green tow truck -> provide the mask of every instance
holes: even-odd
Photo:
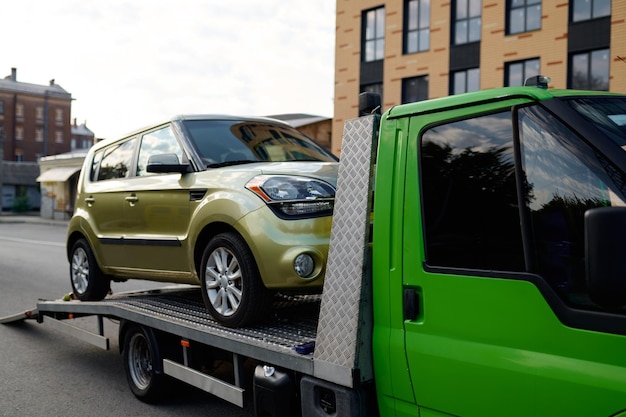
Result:
[[[108,349],[102,318],[120,319],[119,341],[131,391],[141,400],[153,401],[172,376],[240,406],[253,401],[256,416],[626,416],[626,118],[626,95],[549,89],[540,76],[534,86],[494,89],[396,106],[378,115],[379,102],[369,95],[360,96],[364,116],[346,122],[324,289],[320,296],[287,296],[274,302],[275,319],[250,328],[225,329],[206,314],[198,288],[172,288],[159,291],[113,295],[100,302],[40,301],[35,309],[0,321],[4,322],[33,318]],[[94,315],[100,323],[98,334],[89,334],[67,318]],[[208,362],[230,363],[232,373],[215,373]]]

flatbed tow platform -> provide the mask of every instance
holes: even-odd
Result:
[[[313,374],[313,347],[316,336],[320,304],[320,295],[288,295],[278,294],[274,300],[272,317],[263,323],[243,328],[228,328],[217,323],[208,313],[202,299],[200,287],[186,286],[177,286],[154,290],[123,293],[111,295],[103,300],[90,302],[73,300],[40,300],[35,308],[18,314],[0,318],[0,323],[5,324],[28,320],[35,320],[105,350],[110,348],[109,337],[104,334],[103,318],[123,320],[180,338],[183,352],[181,364],[168,359],[163,359],[163,372],[206,391],[219,396],[239,406],[243,406],[243,390],[242,383],[243,361],[250,358],[262,363],[270,363],[276,366],[309,375]],[[198,344],[218,349],[232,356],[234,375],[225,382],[188,367],[186,350],[191,344]],[[98,333],[74,325],[72,318],[95,316],[98,323]]]

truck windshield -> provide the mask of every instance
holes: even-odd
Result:
[[[626,151],[626,99],[623,97],[587,97],[574,99],[569,100],[570,105],[587,120],[599,128],[602,132],[619,146]]]
[[[545,278],[566,303],[578,308],[593,309],[598,308],[590,301],[585,280],[584,215],[587,210],[595,207],[626,206],[626,177],[623,166],[617,166],[606,157],[591,147],[572,129],[541,106],[530,106],[518,110],[519,132],[522,168],[525,175],[524,196],[532,238],[531,269]],[[624,101],[585,98],[571,101],[573,107],[589,121],[601,125],[602,130],[612,139],[623,146],[626,142],[624,131],[626,109]]]
[[[268,162],[312,161],[337,162],[336,158],[313,141],[296,130],[288,126],[257,121],[231,120],[184,120],[183,125],[193,144],[208,167],[215,167],[263,161]]]

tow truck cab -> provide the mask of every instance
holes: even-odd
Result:
[[[397,106],[381,116],[375,178],[372,245],[374,318],[373,343],[374,371],[381,415],[476,416],[581,415],[614,416],[626,410],[626,179],[626,95],[526,87],[516,87],[482,91]]]

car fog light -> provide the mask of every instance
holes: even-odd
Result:
[[[315,265],[313,258],[308,254],[301,254],[296,257],[294,264],[294,269],[297,274],[301,277],[305,278],[310,276],[313,272]]]

